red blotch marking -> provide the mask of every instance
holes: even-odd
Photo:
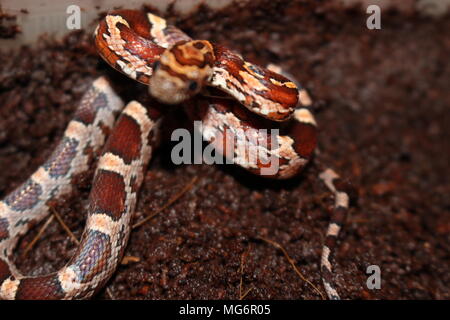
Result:
[[[290,88],[283,85],[281,86],[273,84],[270,79],[276,80],[281,83],[291,82],[290,80],[282,75],[273,72],[267,69],[262,68],[264,76],[264,80],[263,84],[269,88],[269,90],[265,96],[269,99],[277,102],[287,109],[291,108],[295,108],[298,102],[298,88]]]
[[[0,259],[0,284],[11,275],[11,273],[8,265],[4,260]]]
[[[117,221],[121,216],[124,211],[126,198],[125,185],[122,176],[114,172],[99,170],[94,180],[90,196],[90,200],[89,213],[103,213],[107,214]]]
[[[243,65],[243,60],[238,56],[226,48],[222,46],[214,44],[214,53],[216,58],[215,65],[218,67],[223,68],[241,83],[243,83],[243,80],[239,74],[239,71],[244,70]]]
[[[61,287],[56,273],[54,273],[49,275],[36,278],[28,278],[21,280],[21,281],[16,294],[16,299],[23,300],[33,300],[37,299],[42,300],[58,300],[62,299],[65,295],[65,293]]]
[[[124,113],[119,119],[114,129],[105,146],[104,152],[110,152],[122,158],[126,164],[130,164],[134,160],[139,158],[142,145],[141,138],[141,132],[139,124],[131,117],[125,114]]]
[[[313,125],[301,123],[297,123],[293,126],[291,135],[294,140],[294,149],[302,158],[309,159],[311,156],[316,146],[317,142],[317,129]]]

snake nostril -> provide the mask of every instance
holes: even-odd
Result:
[[[196,90],[198,86],[196,81],[191,81],[189,84],[189,90],[194,91]]]

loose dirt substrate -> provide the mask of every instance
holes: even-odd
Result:
[[[161,147],[150,165],[140,195],[135,222],[156,211],[196,178],[196,183],[173,204],[150,221],[132,232],[126,254],[139,260],[120,267],[96,299],[171,299],[235,299],[245,294],[245,299],[319,299],[320,295],[297,275],[282,251],[258,238],[262,237],[277,242],[286,250],[304,276],[322,291],[319,269],[319,259],[329,211],[333,203],[331,195],[317,178],[319,164],[330,166],[353,182],[359,194],[358,204],[352,207],[336,259],[335,276],[341,296],[346,299],[449,299],[450,268],[450,186],[448,181],[450,100],[449,93],[450,19],[433,20],[422,18],[413,13],[383,12],[381,31],[368,31],[365,26],[366,13],[360,8],[340,10],[326,2],[314,4],[267,1],[261,5],[233,6],[214,13],[204,8],[181,20],[173,13],[166,14],[170,20],[195,38],[212,40],[240,51],[247,59],[257,63],[277,62],[300,80],[312,93],[318,105],[317,119],[320,126],[319,153],[314,162],[297,178],[284,182],[273,182],[249,175],[237,168],[229,166],[188,165],[176,166],[170,164],[170,143]],[[145,96],[145,89],[113,71],[97,56],[90,36],[78,31],[59,42],[43,37],[35,48],[0,53],[0,197],[12,190],[45,160],[57,142],[88,83],[99,75],[108,74],[121,89],[126,100]],[[43,222],[21,240],[15,260],[22,271],[34,275],[47,273],[61,267],[74,252],[75,246],[59,223],[54,219],[32,250],[24,256],[24,249],[36,235]],[[71,196],[55,205],[55,209],[79,239],[85,222],[85,208],[93,170],[78,177],[78,187]],[[381,266],[382,290],[367,290],[365,270],[370,265]],[[172,109],[170,129],[182,125],[185,118],[179,111]]]

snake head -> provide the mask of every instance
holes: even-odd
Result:
[[[159,61],[154,64],[153,73],[150,79],[149,88],[149,93],[158,100],[167,104],[177,104],[182,102],[199,93],[212,74],[215,59],[212,45],[208,41],[198,40],[193,41],[185,41],[179,42],[172,47],[163,52]]]

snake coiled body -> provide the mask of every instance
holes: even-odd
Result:
[[[116,268],[123,255],[130,232],[130,222],[145,169],[150,158],[162,116],[158,102],[145,106],[133,100],[122,110],[124,104],[105,78],[99,78],[92,85],[82,99],[73,119],[69,124],[60,143],[47,161],[25,182],[0,202],[0,299],[76,299],[89,298],[104,285]],[[101,56],[115,68],[133,79],[149,85],[149,93],[164,103],[183,103],[192,118],[202,118],[204,129],[202,134],[220,154],[253,173],[279,179],[289,178],[297,174],[312,156],[316,143],[316,123],[309,109],[311,101],[305,90],[284,76],[282,70],[272,65],[266,69],[247,62],[239,54],[205,40],[193,40],[177,28],[170,26],[160,17],[138,11],[120,10],[108,14],[100,23],[95,32],[95,42]],[[90,154],[102,148],[90,194],[86,226],[76,253],[62,269],[49,275],[30,277],[22,275],[15,267],[10,258],[18,239],[34,224],[47,216],[50,208],[48,203],[70,193],[73,176],[87,170]],[[338,176],[327,170],[321,177],[336,196],[335,212],[332,216],[321,260],[324,285],[330,299],[340,298],[332,283],[330,257],[348,206],[348,195],[333,183]],[[242,145],[255,144],[256,154],[243,150]],[[278,129],[278,135],[271,136],[262,129]],[[265,170],[275,162],[277,171],[269,172]],[[195,96],[199,93],[212,93],[215,97]],[[227,147],[227,139],[236,142],[231,148]],[[114,126],[115,116],[121,114]]]

